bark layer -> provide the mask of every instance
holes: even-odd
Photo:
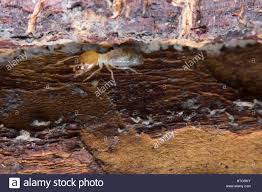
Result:
[[[153,40],[164,41],[185,39],[189,41],[220,42],[235,39],[253,39],[257,41],[261,36],[261,24],[262,20],[261,11],[262,4],[261,1],[247,0],[241,1],[227,0],[211,2],[210,0],[200,0],[189,1],[185,0],[184,6],[173,6],[166,1],[150,0],[144,15],[142,3],[139,0],[129,1],[123,6],[130,11],[129,18],[126,18],[124,13],[114,19],[110,18],[113,13],[106,1],[98,0],[92,1],[70,0],[66,1],[58,0],[46,0],[44,4],[43,9],[39,14],[36,23],[36,29],[34,37],[31,38],[26,36],[29,19],[33,12],[36,4],[29,0],[1,0],[0,3],[0,44],[2,48],[6,47],[10,44],[16,47],[44,45],[52,43],[64,43],[67,41],[76,41],[96,43],[107,43],[111,44],[129,41],[136,41],[149,42]]]

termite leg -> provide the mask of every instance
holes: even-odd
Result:
[[[60,61],[59,61],[54,65],[59,65],[65,62],[66,61],[67,61],[74,58],[78,58],[80,56],[73,56],[69,57]]]
[[[74,77],[78,77],[81,76],[87,72],[93,69],[96,65],[94,64],[82,64],[78,65],[72,65],[73,69],[73,71],[77,71],[78,73],[75,74]],[[87,65],[88,65],[88,67],[84,67]],[[80,66],[80,70],[79,68]],[[81,72],[78,72],[79,71]]]
[[[114,82],[116,86],[116,83],[112,69],[111,70],[110,65],[106,65],[108,64],[105,65],[108,71],[110,71],[111,75],[111,78]]]
[[[99,69],[95,71],[89,76],[85,79],[84,78],[83,82],[87,81],[92,78],[95,74],[99,73],[103,68],[103,65],[99,66]]]

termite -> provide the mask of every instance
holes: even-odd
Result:
[[[111,73],[111,79],[115,82],[114,74],[113,73],[112,68],[117,69],[125,70],[129,70],[135,73],[137,73],[137,71],[131,67],[133,67],[138,66],[143,64],[145,62],[141,53],[134,49],[128,48],[117,48],[105,53],[98,53],[95,51],[87,51],[82,54],[79,56],[74,56],[58,62],[58,63],[62,63],[65,61],[70,59],[79,57],[80,64],[76,65],[73,65],[73,70],[75,73],[75,77],[77,77],[87,73],[97,66],[100,67],[92,73],[88,77],[83,80],[84,82],[87,81],[102,70],[104,66],[108,69],[107,70]]]

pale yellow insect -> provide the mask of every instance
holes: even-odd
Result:
[[[95,51],[87,51],[82,54],[79,56],[74,56],[58,62],[58,63],[62,63],[67,60],[74,58],[79,57],[80,62],[81,63],[77,65],[73,65],[73,68],[75,73],[75,77],[76,77],[80,76],[89,72],[93,69],[98,66],[98,69],[91,73],[84,81],[91,79],[91,78],[102,70],[104,66],[106,67],[109,72],[110,70],[112,80],[115,82],[114,74],[113,73],[112,68],[124,70],[130,70],[133,72],[138,73],[132,67],[144,64],[143,55],[134,49],[130,48],[118,48],[110,51],[106,53],[98,53]]]

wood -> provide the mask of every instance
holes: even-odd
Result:
[[[39,1],[36,7],[31,0],[13,0],[7,1],[1,0],[0,15],[0,27],[2,30],[0,33],[0,45],[4,46],[6,42],[14,44],[17,47],[25,46],[44,45],[52,43],[63,43],[76,39],[82,42],[88,42],[98,44],[116,44],[129,41],[138,41],[147,43],[151,40],[156,40],[161,42],[169,40],[186,40],[190,42],[207,42],[211,43],[218,42],[226,42],[233,39],[252,39],[256,41],[260,41],[261,29],[261,18],[259,9],[262,5],[260,1],[246,0],[242,1],[228,0],[218,1],[210,3],[210,0],[180,1],[172,5],[170,1],[149,0],[146,11],[140,0],[124,1],[125,7],[129,10],[128,17],[118,11],[119,17],[112,19],[113,11],[109,6],[107,1],[80,0],[76,1],[70,0],[65,3],[60,0],[53,0]],[[33,27],[38,27],[33,38],[25,36],[28,26],[29,32],[34,31]],[[16,18],[20,18],[20,23],[18,23]],[[124,4],[120,2],[114,5],[118,5]],[[36,14],[38,19],[35,25],[36,18]],[[27,25],[30,17],[29,26]],[[245,23],[241,22],[245,20]]]
[[[54,55],[23,62],[7,73],[1,72],[0,79],[1,84],[0,101],[0,108],[1,122],[5,128],[1,128],[1,144],[0,157],[1,173],[129,173],[261,173],[261,160],[260,156],[262,107],[258,103],[254,108],[238,106],[238,99],[247,102],[253,103],[253,97],[241,96],[239,91],[219,82],[209,74],[205,64],[198,62],[187,70],[184,65],[201,52],[174,52],[174,50],[168,50],[145,55],[145,64],[135,69],[141,74],[130,73],[120,70],[114,70],[117,86],[106,83],[111,80],[110,74],[106,69],[86,83],[81,82],[85,77],[74,78],[73,69],[68,67],[75,61],[69,60],[63,65],[54,65],[57,61],[66,58],[62,55]],[[28,131],[33,139],[37,137],[37,141],[16,141],[21,129]],[[154,149],[155,144],[167,133],[174,131],[174,137]],[[32,126],[35,120],[42,122],[51,122],[45,126]]]
[[[44,6],[44,4],[46,0],[39,0],[34,9],[34,11],[31,16],[29,20],[28,25],[27,33],[30,34],[34,33],[36,29],[37,19],[38,16],[42,10]]]
[[[0,162],[0,173],[182,173],[262,173],[261,144],[262,115],[261,42],[262,38],[261,17],[261,1],[246,0],[240,1],[230,0],[212,1],[208,0],[180,1],[168,1],[151,0],[147,2],[138,0],[125,0],[117,10],[119,16],[114,18],[114,11],[109,1],[95,0],[56,0],[39,1],[34,4],[31,0],[0,0]],[[113,70],[117,86],[110,84],[111,74],[105,69],[86,82],[82,82],[89,75],[76,77],[75,68],[79,63],[79,56],[85,49],[104,53],[117,46],[128,46],[141,50],[145,59],[145,64],[135,68],[139,74],[130,73],[122,70]],[[69,57],[73,57],[63,63],[57,63]],[[212,50],[219,55],[208,54]]]

